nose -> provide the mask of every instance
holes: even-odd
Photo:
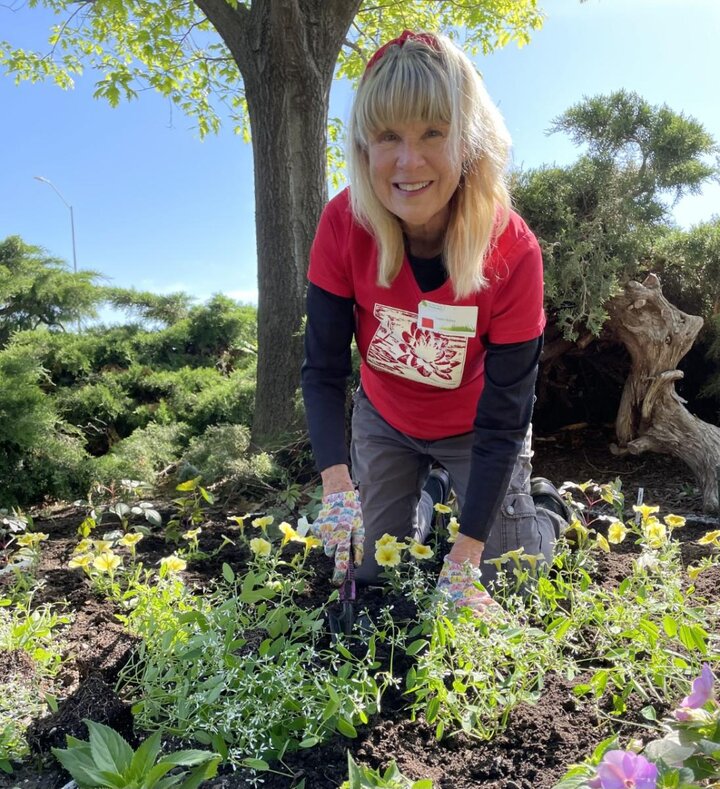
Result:
[[[411,169],[424,164],[424,155],[420,143],[412,140],[404,140],[401,145],[398,151],[398,165],[403,168]]]

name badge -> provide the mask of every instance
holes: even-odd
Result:
[[[467,337],[474,337],[476,333],[478,310],[478,306],[457,306],[434,303],[423,299],[418,306],[418,327],[448,335]]]

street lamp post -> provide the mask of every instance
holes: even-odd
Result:
[[[73,272],[77,274],[77,262],[76,247],[73,206],[67,202],[61,193],[53,183],[47,178],[40,176],[34,176],[35,179],[50,186],[60,198],[64,204],[69,209],[70,215],[72,243],[73,265]]]

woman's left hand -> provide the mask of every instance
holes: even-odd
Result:
[[[481,584],[479,570],[468,561],[456,562],[448,554],[445,558],[437,584],[437,589],[453,603],[456,608],[470,608],[476,616],[484,617],[501,610],[499,604],[494,601]]]

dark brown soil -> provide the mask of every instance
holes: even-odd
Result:
[[[433,728],[421,721],[409,722],[399,697],[388,696],[382,713],[359,731],[356,740],[337,737],[326,745],[286,755],[285,765],[294,778],[269,773],[263,782],[264,789],[288,789],[304,777],[307,789],[336,789],[347,776],[347,750],[360,762],[378,769],[394,759],[409,778],[431,778],[438,789],[546,789],[555,783],[570,763],[583,759],[610,730],[607,720],[573,698],[570,684],[557,675],[547,676],[542,696],[536,706],[523,705],[512,711],[508,727],[491,741],[482,742],[459,736],[436,742]],[[133,732],[129,708],[115,695],[114,682],[135,644],[116,620],[111,606],[91,592],[79,571],[67,570],[80,514],[71,510],[58,510],[37,526],[51,536],[43,549],[40,575],[46,581],[34,602],[65,600],[76,616],[67,636],[67,659],[61,677],[66,695],[57,713],[33,724],[28,737],[39,760],[26,763],[13,777],[0,777],[0,785],[56,789],[68,781],[47,755],[49,746],[63,745],[66,733],[85,738],[84,717],[112,725],[132,741],[140,732]],[[689,470],[677,460],[657,455],[629,458],[614,457],[609,451],[610,434],[598,429],[573,428],[546,437],[536,436],[535,472],[560,484],[563,480],[604,482],[620,477],[629,507],[636,499],[638,487],[644,487],[644,502],[661,505],[661,511],[697,518],[683,531],[683,558],[690,563],[708,552],[693,541],[707,530],[718,527],[714,518],[701,513],[701,501]],[[241,567],[245,557],[241,550],[228,547],[217,557],[194,562],[188,569],[187,582],[203,586],[218,576],[222,562]],[[631,558],[624,549],[601,558],[600,573],[606,584],[615,584],[626,575]],[[11,674],[32,671],[21,653],[0,654],[0,683]],[[217,513],[217,524],[205,526],[200,547],[207,551],[219,544],[227,527],[224,513]],[[140,542],[139,553],[149,567],[168,551],[160,537]],[[715,600],[720,574],[716,569],[699,577],[694,594]],[[251,786],[241,771],[221,775],[205,786],[230,789]],[[325,600],[330,586],[321,578],[310,602],[319,603]],[[329,561],[322,557],[316,560],[323,576],[328,576]]]

